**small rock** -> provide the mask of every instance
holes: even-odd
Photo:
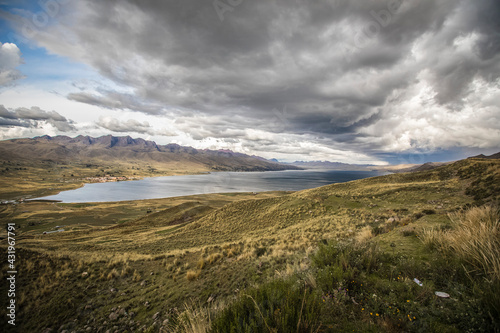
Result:
[[[110,320],[113,321],[117,320],[119,316],[117,313],[114,312],[110,314],[109,317]]]
[[[387,222],[387,223],[391,223],[395,221],[396,220],[392,217],[388,219]]]
[[[140,284],[140,286],[146,286],[148,282],[145,280],[143,280]]]
[[[144,304],[144,306],[149,307],[150,305],[150,304],[147,300]]]
[[[155,320],[159,317],[160,313],[161,312],[158,312],[156,313],[152,316],[153,321],[154,320]]]
[[[132,312],[132,310],[129,314],[131,318],[135,316],[135,312]]]
[[[437,291],[436,290],[435,295],[442,298],[449,298],[450,296],[449,294],[444,292]]]
[[[167,326],[169,322],[169,321],[168,317],[167,319],[165,319],[162,323],[163,326]]]
[[[91,310],[92,309],[92,305],[91,304],[87,304],[85,307],[85,310]]]
[[[150,272],[150,275],[154,275],[154,272]]]
[[[115,293],[117,292],[117,289],[113,288],[112,289],[111,287],[110,292]]]
[[[84,278],[88,276],[88,272],[83,272],[81,276],[83,277],[81,278]]]

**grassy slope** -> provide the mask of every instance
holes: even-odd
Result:
[[[278,197],[240,201],[221,206],[196,201],[176,207],[164,204],[158,212],[108,228],[38,236],[19,241],[20,305],[19,320],[27,331],[50,327],[57,329],[64,324],[64,328],[81,327],[130,327],[134,330],[150,327],[152,331],[158,330],[164,319],[174,320],[184,302],[192,300],[204,303],[211,298],[224,299],[254,285],[265,285],[270,278],[324,270],[311,264],[311,255],[320,243],[357,239],[361,242],[373,236],[378,245],[378,255],[388,255],[387,266],[394,269],[377,275],[359,275],[378,292],[393,287],[394,274],[409,281],[399,290],[407,297],[416,297],[410,279],[420,272],[429,279],[435,277],[426,262],[433,262],[434,254],[424,247],[416,235],[430,227],[447,228],[450,222],[446,214],[469,204],[498,199],[500,181],[499,160],[466,160],[430,171],[411,174],[398,174],[321,187]],[[401,317],[384,314],[380,319],[357,311],[349,320],[365,330],[383,329],[384,325],[397,331]],[[445,331],[458,331],[452,321],[443,319]],[[325,317],[322,327],[327,330],[337,324]],[[432,295],[429,284],[422,297],[427,301]],[[406,302],[393,295],[388,304]],[[327,289],[333,287],[319,279],[319,284]],[[418,312],[416,304],[413,311],[422,317],[431,315]],[[414,330],[407,321],[403,324],[406,330]],[[371,307],[381,306],[380,302],[371,301]],[[350,324],[345,323],[337,329],[346,329]],[[353,267],[361,272],[367,267]],[[161,312],[155,320],[151,317],[157,312]],[[440,287],[448,284],[435,281]],[[471,294],[457,287],[458,292]]]

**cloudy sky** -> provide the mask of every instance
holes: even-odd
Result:
[[[172,142],[199,148],[226,149],[287,161],[302,160],[325,160],[355,163],[414,163],[456,159],[479,153],[500,152],[500,2],[496,0],[324,0],[77,0],[0,0],[0,139],[45,135],[127,135],[146,138],[161,144]]]

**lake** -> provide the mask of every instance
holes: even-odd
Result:
[[[151,199],[213,193],[243,192],[282,191],[295,191],[312,188],[334,183],[339,183],[359,179],[387,174],[386,172],[368,171],[303,170],[288,170],[286,171],[251,172],[219,172],[197,175],[173,176],[155,177],[132,181],[128,181],[86,184],[82,187],[74,190],[64,191],[59,194],[36,199],[56,200],[68,203],[93,202],[120,201]]]

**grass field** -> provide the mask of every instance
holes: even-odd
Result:
[[[15,221],[18,235],[16,252],[18,269],[18,322],[23,331],[33,332],[51,328],[55,332],[69,331],[222,332],[323,332],[334,331],[381,332],[491,332],[499,329],[500,314],[498,264],[500,255],[498,209],[492,206],[500,197],[500,161],[472,159],[424,172],[383,176],[292,193],[224,194],[113,203],[68,204],[37,202],[1,206],[2,221]],[[51,230],[57,226],[64,225],[64,232],[41,235],[42,231]],[[449,298],[437,297],[435,291],[447,292]],[[480,228],[488,226],[483,233],[469,232]],[[480,247],[459,248],[462,243]],[[470,256],[481,249],[482,257]],[[0,294],[7,293],[3,284]]]

